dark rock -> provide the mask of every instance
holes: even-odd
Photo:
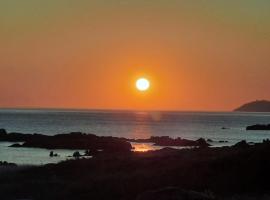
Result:
[[[266,125],[258,124],[250,126],[248,126],[246,128],[246,130],[270,130],[270,124]]]
[[[94,149],[90,150],[86,150],[84,153],[85,156],[94,156],[98,154],[100,152],[98,150]]]
[[[207,195],[206,194],[193,191],[189,191],[180,189],[176,187],[167,187],[169,188],[165,188],[157,190],[146,192],[138,196],[137,200],[214,200],[214,197]]]
[[[53,152],[54,151],[50,151],[50,152],[49,156],[52,157],[58,157],[58,154]]]
[[[18,166],[14,163],[9,163],[6,161],[0,161],[0,166]]]
[[[35,148],[58,149],[90,149],[94,151],[101,150],[105,152],[129,152],[132,148],[131,144],[125,140],[120,138],[112,137],[101,137],[91,134],[86,134],[75,132],[74,133],[64,134],[60,134],[52,136],[43,135],[39,134],[31,134],[11,133],[4,136],[0,134],[0,141],[22,141],[23,143],[22,145],[16,144],[10,146],[15,147],[31,147]]]
[[[207,139],[207,142],[213,142],[213,140],[211,139]]]
[[[197,146],[202,147],[206,147],[210,146],[206,141],[205,139],[201,138],[196,141],[197,143],[196,147]]]
[[[268,139],[264,139],[263,142],[263,144],[270,145],[270,140]]]
[[[243,140],[239,142],[234,145],[233,146],[233,147],[246,148],[250,146],[245,140]]]
[[[7,133],[5,129],[0,129],[0,134],[2,135],[6,135]]]
[[[224,140],[221,140],[217,142],[221,143],[228,143],[228,141]]]
[[[78,158],[82,156],[79,151],[75,151],[73,154],[73,157]]]
[[[16,143],[9,146],[10,147],[22,147],[22,145],[18,143]]]

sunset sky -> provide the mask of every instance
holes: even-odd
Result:
[[[107,109],[145,109],[168,110],[231,110],[246,102],[258,99],[270,99],[270,0],[120,0],[0,0],[0,107],[35,107]],[[144,77],[150,80],[151,86],[149,90],[145,92],[136,91],[135,84],[137,78]]]

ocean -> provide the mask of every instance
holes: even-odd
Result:
[[[152,136],[162,136],[179,137],[187,139],[196,139],[203,138],[213,140],[212,146],[232,145],[242,140],[246,140],[249,142],[260,142],[264,139],[270,138],[270,131],[245,131],[246,126],[256,124],[270,124],[270,113],[250,113],[228,112],[193,112],[141,111],[117,111],[95,110],[76,110],[20,109],[0,109],[0,128],[5,128],[8,132],[31,133],[38,133],[50,135],[73,132],[78,132],[91,133],[100,136],[112,136],[130,138],[148,138]],[[62,157],[56,158],[48,158],[49,150],[28,148],[24,149],[7,147],[11,144],[6,142],[0,142],[0,160],[22,164],[42,164],[64,160],[68,158],[67,156],[73,153],[69,150],[56,150]],[[218,143],[222,140],[228,141],[228,143]]]

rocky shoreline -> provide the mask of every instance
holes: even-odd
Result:
[[[145,152],[135,152],[119,151],[110,153],[98,154],[90,159],[79,159],[66,161],[56,164],[52,164],[24,169],[20,169],[0,174],[0,194],[2,199],[26,199],[37,200],[50,199],[83,200],[87,199],[108,200],[150,200],[154,199],[165,200],[173,199],[178,200],[223,200],[262,199],[270,195],[270,188],[268,182],[270,178],[270,160],[269,156],[270,148],[270,141],[266,140],[261,143],[250,145],[244,141],[240,142],[233,146],[229,147],[198,148],[177,150],[172,148],[165,148],[160,150]]]
[[[73,150],[81,149],[97,151],[98,150],[102,150],[106,152],[115,152],[119,151],[121,152],[126,151],[130,151],[132,148],[131,144],[123,139],[114,137],[105,137],[101,136],[101,137],[91,134],[86,134],[78,132],[75,132],[67,134],[60,134],[52,136],[45,135],[39,134],[32,134],[12,133],[8,133],[3,129],[1,129],[0,134],[0,141],[17,142],[10,147],[30,147],[34,148],[57,149],[75,149]]]
[[[95,152],[99,151],[108,152],[128,152],[132,150],[131,142],[144,143],[152,143],[157,146],[166,147],[164,146],[196,147],[206,147],[211,146],[205,139],[201,138],[197,140],[190,140],[179,138],[174,139],[167,136],[155,137],[151,137],[147,139],[133,139],[121,138],[105,136],[97,136],[93,134],[87,134],[79,132],[75,132],[67,134],[59,134],[51,136],[39,134],[7,133],[6,129],[0,129],[0,141],[17,142],[10,147],[30,147],[34,148],[57,149],[80,149],[87,150]]]
[[[172,139],[166,136],[143,139],[132,139],[109,137],[100,137],[90,134],[74,133],[49,136],[38,134],[7,133],[4,129],[0,129],[0,141],[8,141],[18,143],[12,147],[36,147],[50,149],[64,148],[77,149],[86,149],[85,154],[92,157],[81,157],[78,152],[73,155],[76,159],[63,161],[57,164],[50,164],[25,168],[12,163],[0,161],[0,195],[2,199],[9,200],[19,199],[38,200],[49,199],[84,200],[88,199],[99,200],[173,200],[245,200],[266,199],[270,197],[270,187],[268,186],[270,161],[269,155],[270,149],[270,140],[265,140],[261,143],[249,143],[242,141],[232,146],[216,147],[209,148],[212,141],[208,139],[190,140],[179,138]],[[149,143],[162,146],[193,146],[198,148],[177,149],[168,147],[162,149],[145,152],[133,152],[130,142],[143,143]],[[49,156],[57,156],[52,150]]]

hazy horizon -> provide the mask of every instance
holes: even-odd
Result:
[[[235,107],[230,110],[195,110],[189,109],[191,110],[179,109],[144,109],[124,108],[97,108],[73,107],[0,107],[0,110],[53,110],[74,111],[110,111],[115,112],[113,111],[134,112],[225,112],[223,113],[230,112],[236,112],[234,110],[241,106],[245,104],[244,102],[242,105],[239,105]],[[244,111],[236,111],[239,112],[246,112]],[[246,102],[246,103],[250,103],[251,101],[250,102]],[[254,100],[257,101],[259,100]]]
[[[127,111],[136,112],[136,111],[141,112],[180,112],[233,112],[233,108],[232,110],[189,110],[171,109],[172,110],[166,109],[141,109],[123,108],[87,108],[81,107],[83,108],[64,107],[0,107],[0,110],[68,110],[66,111],[70,110],[87,111],[123,111],[123,112]]]

